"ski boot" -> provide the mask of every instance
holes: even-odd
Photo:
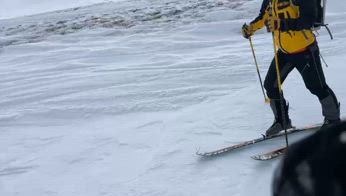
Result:
[[[274,135],[286,129],[287,130],[293,128],[292,123],[291,125],[291,120],[289,119],[287,119],[285,123],[286,123],[286,125],[284,128],[283,123],[284,122],[281,122],[277,119],[275,119],[272,125],[268,128],[266,132],[266,136],[269,136]]]
[[[266,131],[266,136],[274,135],[278,133],[283,130],[293,128],[291,121],[289,118],[288,111],[288,105],[286,105],[286,101],[284,100],[284,115],[285,120],[283,120],[281,106],[280,100],[276,100],[272,99],[270,101],[270,105],[272,110],[275,117],[275,119],[273,123]],[[283,124],[284,122],[285,124],[285,125]]]
[[[337,102],[335,95],[332,94],[321,100],[320,101],[322,108],[322,113],[325,118],[324,117],[324,122],[321,128],[324,128],[329,127],[335,124],[337,124],[341,122],[340,117],[340,103]]]

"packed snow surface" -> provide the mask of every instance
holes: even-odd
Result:
[[[213,159],[202,159],[194,154],[198,150],[204,151],[215,149],[260,136],[271,123],[273,118],[269,106],[264,103],[248,41],[241,37],[239,30],[243,23],[255,18],[262,1],[226,0],[213,1],[209,0],[131,0],[103,3],[81,7],[78,3],[75,8],[4,20],[0,20],[0,196],[47,196],[51,195],[68,196],[102,196],[208,196],[212,195],[225,196],[270,195],[271,176],[279,160],[260,162],[252,160],[249,156],[271,150],[285,145],[283,137]],[[346,6],[335,0],[328,0],[327,19],[335,37],[332,42],[323,28],[318,37],[321,52],[329,67],[324,69],[328,84],[336,93],[342,105],[346,102],[346,90],[344,86],[346,31]],[[322,122],[322,116],[318,100],[306,90],[298,72],[294,71],[287,79],[284,86],[285,94],[290,103],[290,112],[294,125],[301,126]],[[273,49],[270,35],[261,30],[253,38],[261,73],[263,78],[273,55]],[[310,133],[289,136],[290,143]],[[55,7],[56,1],[45,4]]]
[[[110,2],[110,1],[114,2],[125,1],[123,0],[51,0],[47,1],[39,0],[1,0],[0,14],[0,18],[7,18],[20,17],[25,15],[29,15],[47,12],[50,11],[60,10],[70,8],[75,8],[83,6],[96,4],[99,3]]]

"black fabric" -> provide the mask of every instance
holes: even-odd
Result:
[[[275,172],[273,184],[273,196],[346,196],[346,147],[346,123],[344,122],[338,124],[324,128],[319,131],[315,134],[297,143],[291,145],[276,171]]]
[[[295,31],[299,31],[307,29],[311,29],[314,25],[319,13],[316,6],[316,0],[296,0],[295,3],[299,8],[300,17],[296,19],[287,19],[281,20],[280,30],[283,31],[291,31],[289,30]]]
[[[295,54],[287,54],[279,50],[277,53],[278,58],[281,81],[283,83],[290,72],[295,68],[299,71],[304,81],[306,87],[311,93],[315,95],[321,100],[328,96],[328,95],[332,95],[336,103],[338,106],[338,102],[334,93],[328,86],[326,82],[321,63],[319,56],[319,51],[316,41],[313,45],[309,46],[309,48],[303,52]],[[275,61],[274,57],[270,66],[265,79],[264,84],[267,94],[270,99],[280,99],[280,96],[278,86],[276,68]]]
[[[318,27],[324,24],[324,16],[325,18],[324,13],[325,15],[323,8],[321,4],[322,4],[322,0],[315,0],[317,12],[316,21],[315,19],[314,27]],[[326,1],[328,0],[323,0]]]
[[[285,99],[282,99],[282,102],[284,103],[281,103],[281,101],[280,99],[274,100],[272,99],[274,107],[275,107],[276,115],[275,114],[276,118],[276,121],[280,123],[282,125],[284,125],[284,119],[282,115],[284,114],[286,124],[286,126],[289,120],[290,120],[289,117],[288,110],[288,106]],[[284,109],[284,112],[282,112],[282,108]],[[282,106],[281,104],[284,104],[283,105],[283,108]]]
[[[269,4],[270,0],[263,0],[259,15],[260,16],[258,16],[249,24],[254,23],[258,21],[263,19],[263,17],[265,14],[266,9],[270,8],[269,7]]]

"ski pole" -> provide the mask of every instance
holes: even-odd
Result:
[[[253,56],[256,67],[257,72],[259,79],[262,91],[264,97],[265,103],[269,103],[270,101],[270,99],[266,97],[264,90],[263,84],[260,73],[258,64],[254,49],[254,46],[253,45],[251,36],[250,35],[249,40],[250,45],[252,52]]]
[[[284,99],[283,96],[282,85],[280,73],[279,66],[278,58],[277,53],[277,47],[275,43],[275,41],[274,32],[272,35],[273,39],[274,51],[274,55],[276,67],[277,78],[278,86],[280,97],[281,113],[282,111],[283,126],[285,133],[286,146],[288,147],[288,142],[287,129],[286,124],[285,107],[283,99]]]
[[[286,123],[285,109],[283,93],[282,89],[282,85],[280,73],[279,64],[277,53],[277,49],[275,37],[274,32],[272,34],[273,46],[274,50],[274,54],[276,70],[277,75],[278,89],[280,96],[280,102],[282,115],[283,123],[283,127],[285,132],[285,136],[287,151],[288,149],[288,139]],[[273,3],[271,1],[270,4],[270,11],[269,15],[272,16],[273,7]]]

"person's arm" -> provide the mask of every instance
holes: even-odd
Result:
[[[300,15],[299,18],[295,19],[281,19],[280,30],[283,31],[291,31],[289,30],[295,31],[299,31],[307,29],[311,29],[313,27],[315,20],[317,16],[316,2],[315,1],[317,0],[297,0],[297,4],[299,7],[299,11]]]
[[[264,27],[265,24],[264,23],[266,19],[267,19],[269,15],[268,11],[269,7],[269,1],[271,0],[263,0],[262,6],[261,7],[259,16],[256,17],[250,24],[251,28],[252,26],[253,31],[256,31]]]

